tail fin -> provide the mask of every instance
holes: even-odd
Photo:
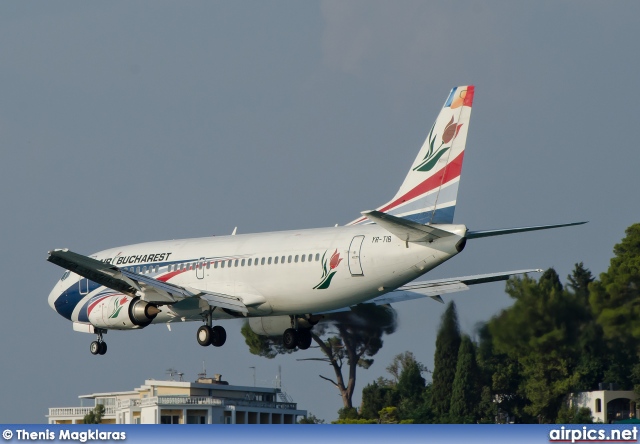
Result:
[[[422,224],[433,223],[452,223],[455,209],[457,195],[474,93],[474,86],[457,86],[452,89],[445,103],[400,188],[392,200],[376,209],[378,211],[411,220]],[[367,218],[360,218],[347,225],[352,225],[366,222]]]

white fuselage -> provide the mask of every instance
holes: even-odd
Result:
[[[249,308],[249,316],[265,316],[321,313],[354,305],[388,292],[411,281],[457,254],[456,246],[467,230],[463,225],[440,226],[456,234],[430,243],[406,243],[376,224],[339,227],[152,242],[107,249],[91,256],[119,267],[177,285],[240,297]],[[86,312],[90,302],[101,295],[115,292],[72,273],[57,283],[49,297],[49,304],[63,316],[75,322],[89,323]],[[208,306],[196,297],[164,306],[152,323],[201,320]],[[214,319],[231,318],[238,315],[217,308],[212,314]]]

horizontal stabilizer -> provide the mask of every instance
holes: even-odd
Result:
[[[536,226],[514,228],[489,230],[479,231],[468,231],[466,235],[466,239],[471,239],[494,236],[508,234],[516,233],[549,229],[563,227],[580,225],[588,223],[586,220],[582,222],[577,222],[571,223],[550,225]]]
[[[437,239],[454,235],[453,233],[436,228],[428,225],[424,225],[402,218],[378,211],[373,210],[360,213],[369,219],[382,227],[402,240],[408,242],[430,242]]]

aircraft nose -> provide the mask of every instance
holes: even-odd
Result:
[[[51,308],[55,311],[57,311],[55,305],[56,300],[60,297],[62,292],[61,292],[59,283],[54,286],[48,297],[48,303]]]

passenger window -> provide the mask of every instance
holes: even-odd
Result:
[[[136,273],[140,273],[140,267],[136,267]]]
[[[295,255],[295,257],[294,262],[297,263],[298,263],[299,255]]]
[[[265,258],[263,258],[265,257],[261,258],[261,265],[264,265],[265,263]]]
[[[292,261],[292,257],[290,254],[288,257],[288,263],[291,263]]]
[[[221,268],[224,268],[225,267],[225,263],[226,262],[222,261],[221,261],[220,265],[221,263]]]
[[[283,263],[285,263],[285,258],[287,257],[283,256],[281,258],[281,263],[285,264]]]
[[[274,259],[274,264],[278,264],[279,257],[277,255]]]
[[[217,269],[218,267],[218,262],[216,262],[218,261],[214,262],[214,269]]]
[[[236,267],[238,267],[239,260],[237,259],[236,258],[234,265]]]
[[[248,266],[251,266],[252,264],[252,260],[250,257],[248,260]]]
[[[232,260],[228,260],[227,266],[228,266],[229,269],[232,265]]]
[[[320,258],[319,253],[316,253],[315,257],[315,261],[318,262]]]
[[[301,262],[305,262],[306,255],[301,255]]]
[[[245,265],[245,259],[242,259],[241,262],[241,266],[244,267]]]
[[[211,262],[207,262],[206,267],[208,269],[210,269],[210,266]]]
[[[269,257],[267,263],[268,261],[268,265],[271,265],[272,261],[272,259],[273,258]]]
[[[313,257],[312,253],[311,255],[310,253],[308,256],[308,261],[311,262]]]

